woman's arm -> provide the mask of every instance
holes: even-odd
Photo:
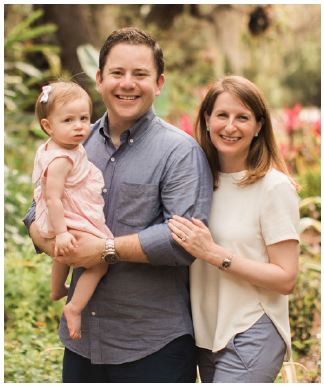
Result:
[[[289,240],[283,241],[267,246],[267,251],[269,259],[269,263],[258,262],[250,259],[234,255],[229,251],[215,243],[208,228],[200,221],[192,218],[192,222],[181,217],[175,216],[169,222],[169,226],[171,230],[173,239],[177,242],[187,251],[198,259],[206,261],[212,265],[219,267],[225,258],[230,257],[232,258],[231,266],[226,271],[245,280],[256,286],[268,289],[283,294],[287,294],[291,293],[295,285],[298,269],[299,245],[298,241],[294,240]]]

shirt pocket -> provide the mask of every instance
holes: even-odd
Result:
[[[143,184],[125,183],[125,182],[120,185],[120,189],[117,210],[118,222],[131,226],[145,227],[151,223],[156,217],[158,213],[160,205],[159,196],[159,185]]]

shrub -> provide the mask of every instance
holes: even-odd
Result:
[[[320,271],[319,266],[310,266],[304,259],[301,264],[301,268],[298,276],[297,283],[294,292],[290,297],[289,312],[290,310],[290,319],[292,339],[292,349],[301,355],[307,354],[311,346],[318,339],[314,338],[312,330],[314,321],[315,314],[320,312]]]

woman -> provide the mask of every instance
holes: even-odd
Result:
[[[291,354],[288,308],[288,295],[294,288],[298,270],[299,242],[298,230],[299,216],[298,198],[295,185],[290,177],[275,142],[269,111],[260,92],[252,82],[240,76],[227,76],[212,86],[201,104],[196,125],[196,136],[206,154],[214,176],[215,188],[209,223],[210,229],[197,219],[188,220],[174,215],[169,224],[174,240],[197,259],[191,267],[191,297],[196,343],[199,348],[199,370],[203,382],[253,382],[260,383],[273,382],[282,365],[285,354],[289,358]]]

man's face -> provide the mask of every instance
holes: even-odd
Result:
[[[96,76],[97,87],[107,108],[111,130],[120,132],[129,128],[134,125],[136,121],[148,111],[152,105],[155,97],[159,95],[164,82],[164,77],[162,74],[157,81],[157,72],[154,61],[152,49],[144,45],[133,45],[121,43],[113,47],[109,53],[102,74],[98,70]]]

